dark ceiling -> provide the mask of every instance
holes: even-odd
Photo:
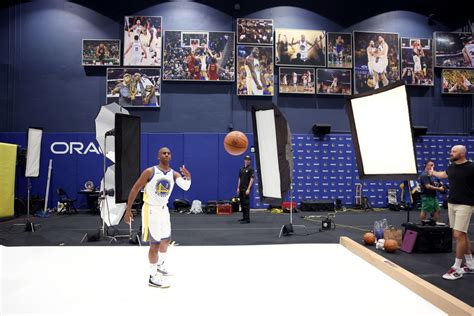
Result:
[[[282,6],[293,6],[316,12],[342,26],[347,27],[371,17],[385,12],[401,10],[412,11],[427,16],[431,15],[434,22],[438,22],[454,30],[466,26],[469,20],[474,21],[474,0],[449,1],[445,0],[399,0],[389,1],[385,0],[375,1],[358,1],[340,0],[312,1],[294,0],[290,1],[276,0],[257,1],[253,0],[235,0],[231,1],[213,0],[206,1],[195,1],[212,7],[233,16],[239,17],[271,7]],[[72,2],[82,5],[120,22],[123,16],[131,14],[166,1],[148,0],[77,0]],[[1,8],[30,1],[10,0],[3,0],[0,5]],[[181,2],[183,6],[187,1],[174,1]]]

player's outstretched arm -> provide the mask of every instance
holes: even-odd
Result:
[[[191,173],[187,170],[185,166],[184,165],[180,167],[180,170],[181,174],[177,172],[174,172],[174,176],[176,183],[179,187],[185,191],[189,190],[189,189],[191,185]],[[183,174],[184,178],[182,176]]]

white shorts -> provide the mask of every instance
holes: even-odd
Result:
[[[380,74],[384,72],[386,72],[386,70],[388,63],[387,61],[383,59],[379,59],[379,61],[374,63],[373,68],[374,71]]]
[[[455,230],[467,233],[470,222],[471,216],[474,210],[474,206],[457,204],[448,203],[448,209],[449,221],[450,227]]]
[[[159,242],[161,240],[170,238],[171,234],[171,227],[170,216],[168,208],[166,205],[161,206],[155,205],[150,205],[144,202],[142,209],[142,237],[143,241]]]

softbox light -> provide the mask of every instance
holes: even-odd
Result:
[[[257,168],[259,172],[259,191],[262,202],[272,204],[279,204],[290,189],[292,181],[293,162],[291,140],[291,133],[287,122],[284,116],[276,106],[272,104],[270,105],[260,105],[252,107],[253,131]]]
[[[126,203],[115,203],[115,165],[112,165],[107,168],[105,175],[105,188],[106,192],[105,197],[100,204],[100,209],[101,217],[107,226],[111,226],[118,225],[125,211],[126,207]],[[104,180],[102,178],[100,191],[104,193]]]
[[[31,127],[28,128],[28,132],[26,160],[25,177],[30,178],[35,177],[39,177],[40,163],[41,150],[41,146],[43,130],[42,128],[37,128]]]
[[[397,83],[382,88],[346,98],[346,108],[349,119],[360,179],[407,180],[417,178],[415,150],[412,132],[410,110],[406,89],[403,83]]]
[[[96,132],[96,139],[100,147],[103,154],[112,161],[115,162],[115,142],[114,138],[115,118],[115,114],[118,113],[129,114],[129,112],[125,109],[114,102],[114,103],[103,105],[100,110],[95,120]]]

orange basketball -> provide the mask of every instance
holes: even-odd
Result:
[[[391,253],[395,252],[399,247],[399,246],[396,240],[392,239],[387,239],[386,241],[385,239],[384,247],[385,251]]]
[[[375,236],[372,232],[368,232],[364,234],[363,239],[364,243],[368,245],[372,245],[374,244],[376,240]]]
[[[225,136],[224,143],[224,147],[227,152],[232,155],[237,156],[242,154],[247,150],[248,144],[248,140],[246,136],[246,135],[239,131],[232,131]]]

